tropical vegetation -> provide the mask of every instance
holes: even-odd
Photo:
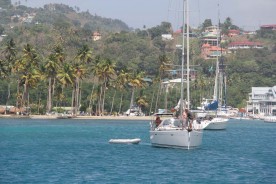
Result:
[[[175,77],[170,71],[176,70],[181,61],[181,51],[174,46],[182,39],[162,40],[162,34],[172,34],[172,28],[170,23],[164,22],[154,28],[133,30],[120,20],[107,19],[96,15],[92,15],[88,12],[80,12],[78,7],[73,8],[60,4],[50,4],[38,9],[29,8],[18,4],[13,6],[8,0],[1,2],[0,6],[5,9],[1,12],[0,30],[5,36],[0,43],[1,48],[0,65],[0,105],[13,105],[19,109],[24,109],[33,114],[39,114],[50,113],[54,110],[60,112],[64,111],[65,107],[70,107],[73,114],[84,112],[91,115],[113,114],[122,113],[136,104],[142,112],[148,114],[156,112],[159,107],[168,109],[175,106],[179,98],[180,90],[177,85],[167,91],[161,83],[165,80]],[[225,71],[227,76],[227,104],[236,107],[244,107],[252,86],[274,86],[276,79],[276,32],[259,30],[256,35],[248,38],[252,40],[260,40],[266,43],[266,47],[260,50],[252,49],[238,51],[234,54],[229,54],[222,58],[226,67]],[[191,43],[191,60],[197,73],[197,77],[192,83],[192,103],[194,108],[200,104],[202,98],[212,94],[215,60],[203,60],[200,56],[200,42],[199,38],[192,38]],[[227,18],[221,25],[225,33],[231,28],[239,28],[231,23],[231,19]],[[199,36],[201,30],[213,23],[207,19],[199,29],[190,29]],[[18,19],[26,15],[35,14],[33,21],[24,23]],[[101,32],[102,39],[94,41],[92,36],[94,32]]]

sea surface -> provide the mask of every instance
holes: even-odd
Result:
[[[159,183],[169,183],[206,184],[210,183],[221,184],[233,184],[276,183],[276,124],[255,120],[231,120],[226,130],[220,131],[204,131],[202,146],[198,149],[188,150],[152,147],[149,138],[149,121],[111,120],[82,120],[68,119],[46,120],[24,119],[0,119],[0,183],[18,183],[22,184],[31,183],[56,183],[60,184],[87,183]],[[139,145],[109,144],[108,140],[114,138],[139,138],[143,141]]]

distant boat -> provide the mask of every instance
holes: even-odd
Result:
[[[264,117],[264,122],[269,123],[276,123],[276,116],[268,116]]]
[[[135,139],[111,139],[110,138],[109,143],[120,144],[137,144],[142,140],[138,138],[133,138]]]
[[[55,117],[58,119],[67,119],[72,118],[72,115],[66,114],[59,114]]]
[[[216,70],[215,81],[213,99],[205,99],[205,102],[202,103],[202,107],[201,110],[206,111],[207,115],[214,114],[212,118],[205,118],[205,120],[201,122],[204,129],[213,130],[222,130],[226,129],[229,118],[227,117],[221,117],[222,114],[225,115],[227,114],[226,103],[226,85],[224,73],[224,69],[223,60],[220,64],[219,56],[221,59],[222,52],[219,54],[217,54],[216,61]],[[219,37],[220,33],[219,22],[218,26],[217,41],[217,47],[219,47]],[[224,96],[224,106],[222,105],[223,99]],[[223,93],[222,95],[223,91],[224,89],[224,95]]]

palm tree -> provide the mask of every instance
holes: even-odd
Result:
[[[92,50],[87,46],[89,45],[83,45],[81,49],[79,50],[78,50],[76,58],[79,62],[83,64],[87,64],[92,62]]]
[[[141,108],[148,107],[148,105],[149,105],[147,101],[146,96],[144,96],[140,95],[136,100],[136,102],[139,107],[139,114],[141,114],[142,110],[143,109]]]
[[[47,111],[49,114],[52,108],[52,99],[53,95],[54,81],[57,75],[57,71],[59,67],[58,63],[56,61],[55,55],[51,54],[44,67],[45,67],[45,72],[46,76],[48,79],[48,90],[47,107]]]
[[[89,45],[83,45],[81,49],[78,50],[76,58],[75,58],[77,62],[76,62],[74,66],[75,66],[75,72],[76,76],[75,85],[75,94],[74,98],[75,103],[74,106],[77,111],[80,105],[80,97],[79,99],[80,93],[80,79],[82,79],[85,75],[87,71],[85,68],[86,65],[92,62],[92,50],[87,46]]]
[[[0,72],[2,77],[4,73],[8,80],[8,95],[6,103],[6,107],[8,105],[10,97],[10,80],[12,73],[12,69],[16,61],[16,56],[17,52],[15,43],[14,43],[13,39],[10,39],[6,44],[6,45],[2,53],[3,53],[5,60],[5,65],[5,66],[2,65],[4,62],[4,61],[1,61],[1,67]],[[6,108],[5,113],[6,115],[6,112],[7,108]]]
[[[102,95],[102,103],[100,111],[103,113],[104,113],[105,94],[106,93],[107,85],[111,79],[115,77],[116,73],[115,72],[115,64],[109,59],[102,59],[99,65],[99,69],[97,73],[99,80],[103,82],[102,91],[101,89]]]
[[[23,104],[26,105],[26,101],[27,99],[27,104],[29,104],[29,88],[31,87],[35,87],[40,79],[41,79],[41,73],[39,69],[39,60],[38,55],[35,49],[29,44],[28,44],[24,46],[22,59],[21,62],[21,81],[24,87],[23,96]]]
[[[123,91],[125,88],[127,83],[128,83],[130,76],[130,74],[128,73],[126,69],[122,69],[117,75],[117,78],[115,80],[115,86],[116,86],[115,88],[119,90],[120,92],[121,90],[121,95],[119,108],[118,112],[119,114],[121,113],[121,109],[123,97]]]
[[[145,74],[144,72],[141,72],[137,74],[135,73],[132,74],[129,79],[129,85],[131,86],[132,90],[131,98],[130,102],[130,106],[129,109],[131,109],[134,104],[133,103],[135,89],[141,88],[145,86],[145,83],[143,79]]]
[[[37,84],[41,79],[41,72],[35,68],[30,68],[23,76],[22,74],[21,80],[24,81],[24,89],[23,102],[25,106],[29,107],[29,88],[31,88],[37,86]],[[26,101],[27,99],[27,103],[26,105]]]
[[[72,100],[73,114],[76,115],[79,108],[80,103],[79,102],[80,86],[80,80],[85,76],[86,72],[85,66],[83,64],[79,63],[76,63],[72,66],[75,79],[74,77],[73,93],[72,95],[73,99]]]
[[[58,81],[62,84],[62,88],[61,92],[63,95],[63,90],[64,88],[74,84],[75,75],[74,70],[74,69],[70,64],[66,63],[64,63],[64,65],[58,70],[57,77]]]

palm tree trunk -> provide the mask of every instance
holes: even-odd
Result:
[[[52,92],[51,88],[52,90],[51,77],[49,77],[48,82],[48,94],[47,107],[47,111],[49,114],[52,108]]]
[[[122,102],[123,98],[123,94],[122,92],[121,96],[119,108],[119,113],[118,111],[119,115],[121,112]]]
[[[75,98],[74,96],[75,100],[75,105],[74,103],[75,107],[74,105],[75,109],[74,107],[75,111],[75,115],[77,115],[78,110],[79,98],[79,77],[77,77],[76,80],[75,86],[76,85],[75,89],[76,93],[75,91]]]
[[[116,90],[115,90],[112,100],[111,110],[110,111],[110,116],[112,113],[113,109],[114,99],[116,94]]]
[[[79,94],[79,98],[78,102],[79,100],[78,107],[78,112],[81,105],[82,89],[81,91],[82,87],[82,81],[80,81]]]
[[[102,111],[104,114],[104,107],[105,99],[106,85],[107,84],[106,79],[104,83],[103,95],[103,99],[102,102],[103,100],[102,105]]]
[[[8,94],[6,103],[5,114],[7,114],[7,106],[9,102],[10,96],[10,81],[8,84]]]
[[[75,113],[75,84],[73,87],[72,94],[72,98],[71,107],[73,115],[77,115]]]
[[[16,104],[16,108],[19,108],[19,104],[18,100],[19,94],[19,79],[17,79],[17,97]]]
[[[91,91],[91,93],[89,102],[90,116],[92,115],[92,107],[93,109],[92,104],[92,100],[94,88],[95,84],[94,83]]]
[[[102,89],[103,91],[102,87],[103,88],[101,85],[100,90],[100,95],[98,103],[98,111],[99,115],[103,115],[102,114],[101,108],[102,110],[101,106],[102,102],[101,104],[102,100]]]
[[[131,101],[130,101],[129,114],[130,114],[131,107],[133,106],[133,100],[134,102],[133,98],[134,100],[134,94],[135,88],[133,86],[132,90]]]

